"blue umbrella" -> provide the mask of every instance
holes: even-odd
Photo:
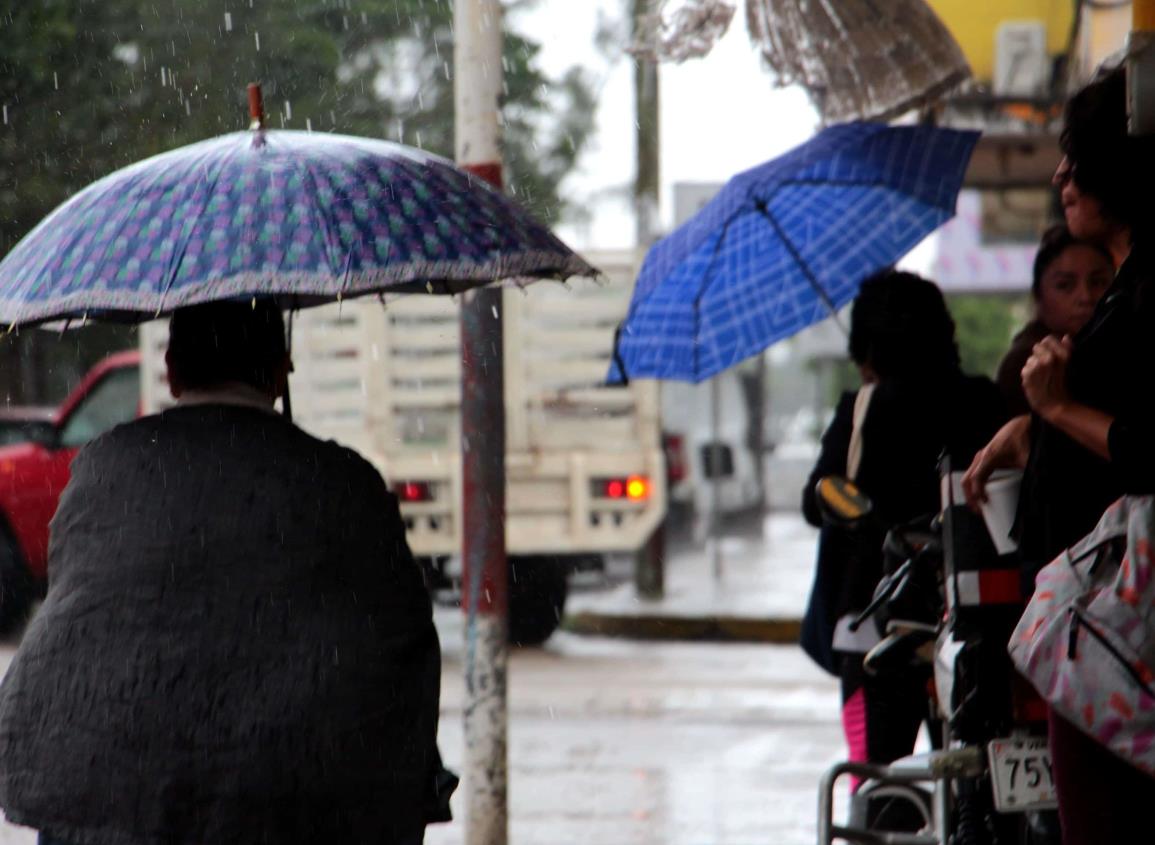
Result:
[[[620,329],[608,381],[647,377],[699,382],[830,315],[852,299],[864,278],[891,265],[954,214],[957,194],[979,133],[915,126],[857,123],[832,126],[784,156],[735,176],[700,212],[649,250],[638,278],[630,308]]]
[[[455,292],[499,279],[594,275],[596,271],[511,200],[446,160],[410,148],[381,141],[322,133],[259,130],[231,134],[171,151],[122,169],[84,189],[51,213],[0,262],[0,325],[13,326],[70,318],[150,319],[180,306],[226,298],[276,296],[292,307],[377,292]]]

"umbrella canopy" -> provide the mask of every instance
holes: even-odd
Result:
[[[963,175],[979,134],[924,126],[901,126],[859,123],[831,127],[786,155],[736,176],[701,211],[650,250],[640,272],[628,314],[619,331],[610,382],[642,377],[702,381],[829,315],[852,299],[863,279],[895,262],[953,214]]]
[[[228,298],[275,296],[295,306],[372,293],[418,291],[455,292],[503,278],[559,278],[597,272],[509,198],[444,159],[388,142],[322,133],[262,130],[235,133],[174,150],[122,169],[84,189],[51,213],[0,262],[0,325],[16,326],[69,318],[150,319],[184,305]]]
[[[841,0],[835,3],[806,0],[746,0],[749,35],[781,83],[804,85],[825,123],[869,119],[886,119],[931,103],[970,78],[972,72],[960,47],[925,0]]]

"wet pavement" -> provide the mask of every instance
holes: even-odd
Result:
[[[555,635],[544,649],[518,651],[510,671],[510,842],[525,845],[596,842],[611,845],[754,845],[811,845],[815,840],[816,783],[822,770],[839,758],[842,748],[835,682],[813,667],[797,648],[790,646],[702,643],[638,643],[562,634]],[[445,664],[441,742],[448,766],[460,761],[462,674],[458,656],[449,653]],[[463,826],[430,827],[426,843],[447,845],[464,842]]]
[[[693,544],[685,537],[670,538],[665,564],[665,593],[660,599],[640,599],[635,592],[629,561],[616,586],[598,590],[572,591],[567,606],[567,628],[583,633],[610,634],[653,639],[722,639],[761,642],[794,642],[809,591],[815,560],[818,532],[795,513],[776,513],[761,517],[751,517],[729,531],[716,548],[711,543]]]

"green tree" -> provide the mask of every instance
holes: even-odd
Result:
[[[246,84],[262,82],[269,126],[388,138],[450,157],[453,153],[453,0],[0,0],[0,34],[6,45],[0,59],[0,249],[4,253],[53,207],[94,179],[140,158],[247,126]],[[589,138],[594,98],[583,70],[574,68],[555,81],[538,68],[539,45],[511,30],[505,41],[504,153],[508,188],[540,217],[553,222],[566,211],[559,187]],[[27,333],[0,348],[0,395],[44,401],[56,388],[28,382],[32,375],[55,368],[51,361],[28,360],[38,333]],[[25,378],[14,378],[19,350],[23,349]],[[107,344],[131,342],[113,332]]]
[[[1025,301],[1020,297],[1012,297],[985,295],[955,295],[948,297],[948,304],[956,324],[956,333],[963,370],[968,373],[993,376],[1001,359],[1008,349],[1014,332],[1025,322]]]

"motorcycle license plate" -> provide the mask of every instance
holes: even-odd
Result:
[[[1013,737],[994,740],[988,744],[988,757],[996,809],[1004,813],[1056,808],[1057,804],[1049,750],[1045,738]]]

